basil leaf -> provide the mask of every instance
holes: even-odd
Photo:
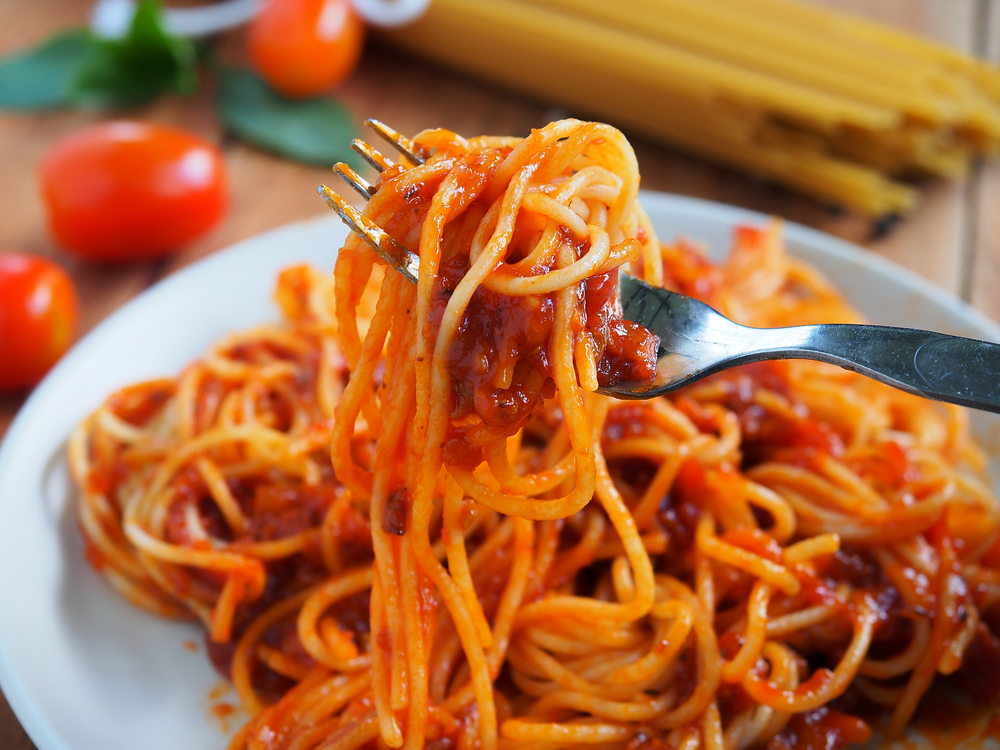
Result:
[[[248,69],[220,69],[218,79],[218,111],[223,124],[233,134],[261,148],[301,162],[328,167],[341,160],[360,169],[360,160],[348,146],[357,132],[352,116],[344,106],[330,98],[320,97],[304,100],[290,100],[275,92]]]
[[[68,105],[73,85],[93,50],[93,43],[89,34],[82,30],[73,30],[58,34],[29,50],[11,55],[0,60],[0,109],[31,110],[54,108]]]
[[[121,39],[100,39],[95,42],[95,52],[76,80],[73,93],[74,104],[88,108],[113,108],[138,106],[148,103],[163,93],[191,94],[197,87],[197,56],[194,44],[189,40],[173,36],[165,31],[162,24],[159,3],[154,0],[142,0],[137,8],[127,35]]]

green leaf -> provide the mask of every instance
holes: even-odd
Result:
[[[197,55],[195,45],[189,40],[173,36],[166,32],[161,21],[160,4],[155,0],[142,0],[139,4],[127,35],[121,39],[95,41],[95,51],[76,80],[73,92],[74,103],[84,108],[113,108],[139,106],[148,103],[161,94],[169,92],[185,95],[193,93],[197,86]]]
[[[298,161],[328,167],[341,160],[359,168],[360,160],[348,146],[357,133],[353,119],[345,107],[332,99],[323,97],[304,100],[290,100],[276,93],[254,74],[247,69],[221,69],[218,78],[218,109],[223,125],[237,136],[261,148]]]
[[[49,109],[68,105],[73,85],[94,48],[90,35],[84,30],[73,30],[58,34],[29,50],[0,59],[0,109],[26,110]]]

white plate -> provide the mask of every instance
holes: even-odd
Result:
[[[81,539],[76,526],[64,452],[67,433],[114,389],[144,378],[173,375],[221,335],[278,317],[269,297],[279,268],[304,261],[329,270],[346,231],[334,216],[296,224],[244,241],[168,278],[115,313],[77,345],[31,396],[0,446],[0,687],[39,750],[222,750],[228,738],[210,712],[209,694],[220,680],[208,662],[199,627],[160,620],[125,604],[83,560]],[[806,228],[788,224],[786,234],[789,251],[820,268],[869,319],[878,323],[935,329],[1000,342],[1000,326],[923,279],[850,244]],[[727,251],[735,224],[765,222],[763,215],[708,202],[657,194],[644,194],[643,201],[661,238],[669,240],[680,234],[709,244],[717,259]],[[976,413],[973,430],[994,456],[1000,456],[1000,418]],[[185,647],[185,641],[196,641],[197,652]]]

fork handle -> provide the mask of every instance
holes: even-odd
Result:
[[[993,412],[1000,413],[1000,344],[914,329],[864,325],[828,324],[788,328],[771,329],[764,348],[754,359],[808,358],[841,366],[916,395]]]

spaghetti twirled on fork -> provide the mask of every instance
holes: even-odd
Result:
[[[114,395],[74,433],[70,448],[89,559],[133,602],[166,616],[195,616],[205,623],[214,659],[230,676],[252,718],[233,740],[232,748],[559,748],[576,746],[674,748],[811,747],[817,737],[843,744],[867,739],[870,727],[850,712],[859,699],[882,708],[890,734],[902,731],[936,674],[961,675],[969,654],[1000,660],[1000,647],[990,627],[1000,601],[1000,515],[980,476],[984,457],[968,437],[964,411],[915,398],[829,366],[803,362],[770,363],[729,371],[668,398],[624,403],[595,393],[599,385],[652,377],[656,337],[621,318],[615,297],[618,268],[702,299],[739,322],[761,326],[857,318],[820,276],[783,254],[778,228],[739,230],[730,260],[715,268],[686,243],[660,245],[637,201],[638,170],[625,137],[606,125],[562,120],[524,138],[462,138],[445,130],[425,131],[414,142],[429,158],[422,164],[401,163],[382,172],[365,215],[421,257],[417,286],[388,269],[358,237],[348,237],[332,278],[302,267],[283,272],[276,293],[286,321],[225,339],[178,378],[135,386]]]

